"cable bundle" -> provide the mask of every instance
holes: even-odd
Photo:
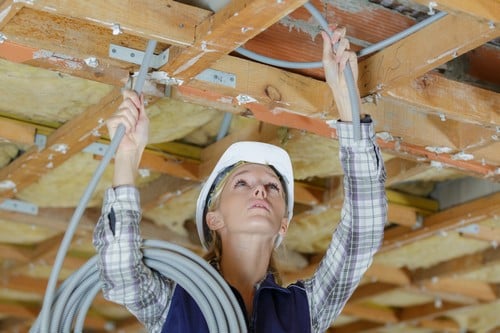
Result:
[[[153,240],[145,240],[143,249],[144,261],[147,266],[170,278],[176,282],[190,294],[196,302],[204,316],[210,332],[222,333],[227,332],[246,332],[246,323],[238,302],[231,289],[222,277],[210,264],[194,253],[180,246],[163,241]],[[50,318],[38,317],[30,331],[34,333],[41,332],[42,327],[41,323],[45,318],[49,323],[48,332],[55,332],[82,332],[86,315],[93,300],[100,290],[102,285],[99,279],[98,264],[98,257],[94,256],[68,278],[63,283],[57,292],[49,314]]]

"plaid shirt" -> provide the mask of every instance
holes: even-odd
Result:
[[[384,187],[385,173],[383,161],[376,142],[372,123],[361,123],[361,141],[353,140],[353,128],[351,124],[339,122],[337,128],[340,146],[340,157],[345,174],[344,179],[344,201],[341,218],[328,249],[317,270],[311,278],[304,281],[310,312],[312,332],[324,332],[338,315],[360,281],[362,276],[371,263],[374,254],[381,244],[387,211],[387,207]],[[166,319],[175,283],[153,271],[143,264],[141,248],[142,244],[139,227],[141,215],[139,196],[136,188],[131,186],[122,186],[106,190],[101,217],[94,231],[94,244],[100,256],[100,274],[105,298],[126,306],[146,327],[149,332],[160,332]],[[111,230],[110,219],[115,221],[114,230]]]

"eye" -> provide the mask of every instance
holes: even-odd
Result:
[[[245,186],[247,186],[248,185],[246,181],[242,179],[238,179],[234,184],[234,188]]]
[[[271,182],[266,185],[266,187],[268,190],[272,190],[278,192],[278,193],[280,192],[280,188],[278,184],[276,183]]]

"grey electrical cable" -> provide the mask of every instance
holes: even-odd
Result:
[[[433,15],[390,37],[384,40],[371,45],[357,52],[357,57],[362,57],[371,54],[391,45],[433,23],[447,15],[447,12],[437,12]],[[270,65],[283,68],[298,69],[302,69],[321,68],[323,65],[322,61],[306,62],[301,62],[287,61],[262,55],[244,48],[245,47],[238,47],[235,51],[240,54],[251,59]]]
[[[355,140],[358,141],[361,139],[360,120],[360,104],[359,97],[357,91],[358,91],[351,67],[348,61],[343,72],[346,82],[348,88],[349,98],[351,106],[351,110],[353,129],[353,135]],[[319,11],[309,2],[308,2],[303,5],[320,24],[325,32],[327,32],[330,38],[332,37],[332,33],[329,28],[328,24]]]
[[[180,246],[166,242],[154,240],[145,240],[143,248],[144,262],[147,266],[172,279],[181,285],[195,300],[206,319],[210,332],[246,332],[246,323],[237,301],[229,286],[218,272],[211,265],[194,253]],[[69,332],[74,321],[74,332],[82,332],[85,317],[93,299],[101,288],[97,265],[99,257],[95,256],[65,280],[58,292],[56,299],[54,317],[49,326],[50,332]],[[39,331],[40,322],[39,317],[31,330],[35,332]]]
[[[227,134],[229,130],[230,125],[232,120],[232,113],[228,112],[227,111],[224,115],[222,122],[216,137],[216,141],[218,141],[225,137]]]

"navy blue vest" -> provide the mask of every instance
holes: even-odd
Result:
[[[309,333],[311,326],[307,295],[301,282],[290,285],[286,288],[281,287],[275,283],[273,276],[269,274],[256,291],[254,298],[254,309],[250,321],[251,322],[247,322],[248,333]],[[174,292],[171,305],[165,322],[163,326],[162,333],[209,333],[207,325],[200,309],[192,297],[181,287],[177,285]],[[239,302],[243,312],[245,313],[245,307],[242,298],[237,290],[233,288],[232,289]]]

